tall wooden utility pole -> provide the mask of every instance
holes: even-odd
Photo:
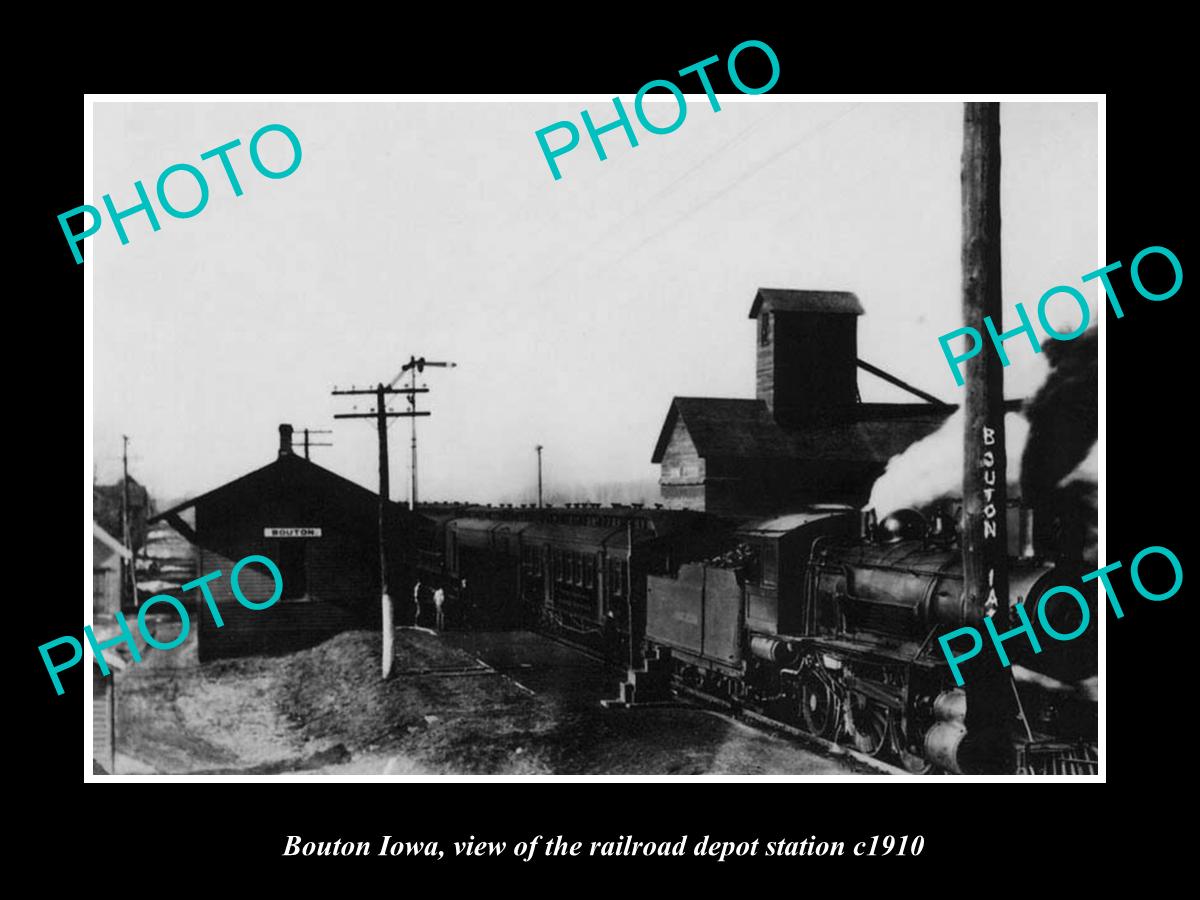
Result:
[[[390,495],[387,435],[387,419],[429,414],[414,412],[391,412],[386,409],[386,397],[390,394],[408,393],[425,389],[391,388],[379,383],[374,389],[333,390],[333,395],[351,395],[374,394],[376,399],[375,411],[364,413],[337,414],[333,418],[375,418],[378,433],[379,453],[379,475],[378,532],[381,598],[382,679],[390,677],[394,662],[394,606],[389,587],[386,547],[386,510]]]
[[[627,621],[627,655],[628,669],[632,679],[635,666],[634,629],[634,607],[632,594],[633,580],[632,568],[634,539],[633,534],[632,518],[628,518],[626,523],[627,537],[626,576],[625,590]]]
[[[425,388],[420,391],[416,389],[416,374],[428,367],[449,368],[457,367],[455,362],[428,361],[423,357],[410,356],[410,360],[402,366],[401,370],[392,381],[389,386],[393,385],[402,378],[405,372],[409,372],[411,377],[408,401],[414,418],[411,423],[411,464],[410,509],[415,511],[418,500],[417,455],[417,437],[415,415],[429,415],[429,412],[417,413],[415,394],[419,392],[427,392]]]
[[[538,478],[537,482],[538,488],[537,487],[538,509],[543,508],[543,492],[542,469],[542,457],[543,445],[538,444],[535,449],[537,453],[537,472]]]
[[[333,446],[332,442],[310,442],[310,435],[323,434],[332,434],[332,430],[322,430],[305,428],[303,431],[304,436],[303,445],[304,455],[306,460],[310,459],[310,447],[329,447]]]
[[[1001,635],[1009,629],[1006,509],[1006,456],[1003,369],[998,355],[986,348],[966,362],[962,540],[964,609],[982,611]],[[1002,323],[1000,172],[1000,111],[998,103],[965,103],[962,164],[962,255],[964,324],[985,335],[984,317]],[[993,654],[979,653],[966,675],[967,713],[967,738],[974,767],[993,772],[1013,771],[1010,729],[1014,718],[1009,669],[1002,668]]]
[[[130,589],[130,597],[135,609],[139,601],[137,590],[136,573],[136,556],[129,513],[128,468],[128,449],[129,439],[128,435],[122,435],[123,445],[122,515],[122,540],[125,546],[130,552],[130,556],[126,564]]]

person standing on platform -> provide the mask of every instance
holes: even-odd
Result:
[[[414,619],[413,622],[414,626],[419,625],[420,607],[420,602],[421,582],[418,580],[415,584],[413,590]]]
[[[443,589],[439,586],[435,590],[433,594],[433,599],[435,606],[435,626],[438,631],[444,630],[444,613],[443,609],[444,605],[445,597]]]

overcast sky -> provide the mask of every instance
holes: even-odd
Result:
[[[316,462],[371,488],[377,487],[376,439],[370,422],[331,419],[354,403],[329,396],[332,386],[389,381],[411,354],[459,363],[453,370],[427,370],[421,405],[434,413],[419,421],[421,499],[493,500],[536,487],[535,444],[544,443],[547,484],[654,478],[653,445],[673,395],[754,397],[754,329],[747,312],[758,286],[855,291],[867,312],[859,321],[859,356],[947,400],[961,400],[936,339],[960,324],[960,104],[742,102],[722,96],[718,114],[700,94],[679,130],[660,137],[638,130],[640,145],[631,149],[619,130],[603,136],[609,159],[600,163],[586,140],[559,161],[564,178],[553,180],[534,137],[535,130],[589,108],[598,124],[609,120],[605,103],[100,103],[94,116],[94,204],[110,192],[118,209],[134,205],[136,178],[152,193],[159,172],[178,161],[196,164],[209,177],[209,206],[192,219],[172,219],[159,210],[161,230],[153,233],[143,214],[125,220],[131,243],[121,247],[110,221],[86,244],[87,265],[94,266],[95,454],[101,482],[120,476],[120,434],[131,435],[132,472],[163,500],[207,490],[274,459],[279,423],[334,429],[334,447],[313,451]],[[1023,300],[1034,318],[1041,293],[1097,268],[1097,115],[1094,104],[1006,104],[1002,106],[1003,278],[1006,307]],[[303,147],[302,165],[288,178],[268,181],[252,168],[246,145],[259,126],[279,122],[293,128]],[[1043,377],[1041,357],[1013,341],[1005,391],[1024,397]],[[390,429],[393,499],[407,499],[408,420]],[[200,162],[199,154],[235,138],[243,144],[230,154],[245,194],[235,198],[216,160]],[[865,373],[859,373],[864,400],[912,399]],[[277,134],[263,140],[263,159],[277,169],[290,159],[286,140]],[[168,195],[185,210],[197,197],[184,175],[174,175]],[[1079,321],[1067,299],[1062,322]],[[650,115],[667,123],[671,108]]]

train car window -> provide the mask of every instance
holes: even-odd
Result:
[[[778,567],[777,544],[771,540],[763,541],[760,552],[761,580],[765,583],[775,584],[778,580]]]
[[[768,346],[770,342],[770,327],[771,313],[763,311],[760,316],[759,323],[760,327],[759,332],[759,340],[760,346]]]
[[[590,589],[595,587],[595,563],[593,558],[589,556],[584,558],[584,586]]]

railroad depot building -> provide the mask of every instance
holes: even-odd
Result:
[[[756,399],[674,397],[651,459],[661,466],[659,482],[664,506],[734,515],[769,515],[814,502],[863,506],[890,458],[940,428],[956,407],[937,400],[857,359],[857,317],[864,312],[855,294],[845,292],[759,289],[749,313],[756,322]],[[861,367],[923,398],[921,403],[862,403],[856,376]]]
[[[280,424],[278,456],[272,463],[156,515],[150,523],[165,520],[196,547],[197,571],[201,576],[219,568],[223,576],[209,582],[225,626],[217,628],[197,588],[180,596],[194,611],[192,627],[199,627],[198,650],[201,660],[249,654],[288,652],[313,645],[346,628],[377,625],[379,618],[379,495],[292,452],[292,426]],[[389,582],[393,597],[411,590],[415,545],[424,521],[401,504],[389,503],[385,512]],[[247,609],[232,594],[229,576],[236,562],[249,555],[264,555],[277,564],[283,580],[282,598],[264,611]],[[273,578],[263,565],[249,564],[239,572],[239,584],[245,596],[254,601],[266,600],[275,591]],[[182,514],[194,510],[194,525],[188,525]]]

